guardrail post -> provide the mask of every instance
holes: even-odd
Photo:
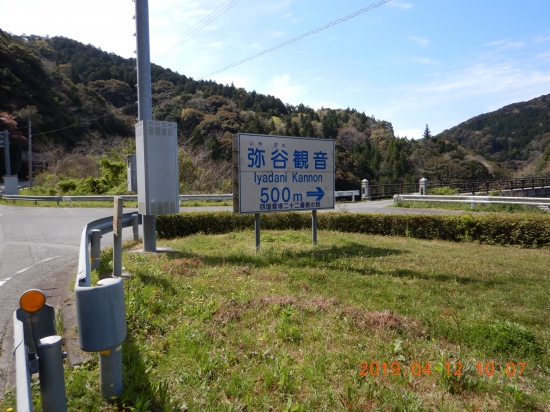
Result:
[[[365,180],[362,180],[361,194],[361,199],[363,200],[368,199],[370,198],[369,187],[369,182],[367,179],[363,179]]]
[[[420,195],[427,195],[428,189],[428,181],[426,178],[422,178],[419,182],[420,188]]]
[[[122,344],[120,346],[99,352],[100,376],[101,392],[104,398],[108,399],[121,393],[123,389],[122,382]]]
[[[113,230],[114,241],[113,244],[113,277],[120,277],[122,273],[122,230],[123,208],[123,200],[119,197],[114,197],[114,207]]]
[[[91,250],[90,255],[91,265],[90,270],[99,270],[100,266],[100,252],[101,234],[101,230],[97,229],[93,229],[91,232]]]
[[[139,239],[139,217],[137,213],[134,213],[132,216],[133,237],[133,240],[136,241]]]
[[[37,351],[39,358],[39,374],[42,408],[43,412],[67,412],[67,403],[65,387],[63,364],[62,341],[61,336],[54,335],[40,339]]]

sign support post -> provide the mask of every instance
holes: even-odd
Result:
[[[315,246],[317,243],[317,210],[313,210],[312,213],[312,242]]]
[[[260,216],[262,216],[258,213],[256,213],[255,216],[255,240],[256,252],[258,252],[260,248]]]

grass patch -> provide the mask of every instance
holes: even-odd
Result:
[[[403,411],[550,411],[550,327],[548,309],[550,255],[547,248],[531,249],[320,231],[318,246],[311,246],[310,231],[263,231],[261,252],[255,254],[253,230],[215,235],[198,234],[161,243],[178,251],[170,254],[147,255],[124,253],[124,265],[135,277],[125,281],[128,335],[123,347],[125,392],[116,405],[155,411]],[[82,368],[67,370],[69,410],[110,410],[98,397],[99,383],[96,360]],[[377,376],[359,376],[367,364],[367,372],[378,370]],[[511,377],[505,373],[510,364],[518,369]],[[485,373],[487,364],[494,365],[495,375]],[[525,362],[523,373],[519,375],[520,362]],[[478,373],[478,361],[484,373]]]
[[[513,204],[509,205],[505,204],[475,204],[473,209],[470,203],[444,202],[409,201],[398,201],[391,206],[396,207],[407,208],[430,209],[461,210],[466,211],[505,213],[517,213],[540,214],[548,214],[547,211],[539,209],[538,207],[529,205],[517,205]]]

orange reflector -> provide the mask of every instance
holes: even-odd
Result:
[[[21,308],[28,312],[33,313],[38,311],[44,306],[46,302],[46,298],[44,294],[40,290],[32,289],[27,291],[21,296],[20,300],[20,304]]]

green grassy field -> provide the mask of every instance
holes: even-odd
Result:
[[[97,358],[82,367],[66,371],[69,411],[96,411],[125,410],[152,411],[550,411],[550,360],[549,279],[550,250],[492,246],[320,231],[318,245],[312,246],[309,231],[264,231],[260,253],[255,252],[253,231],[213,236],[199,235],[158,243],[178,250],[174,253],[147,255],[124,252],[124,266],[135,276],[125,281],[128,335],[123,347],[125,392],[114,405],[105,404],[100,397]],[[102,255],[102,271],[109,271],[109,251]],[[139,248],[141,244],[128,244],[126,249]],[[11,406],[10,396],[0,407]]]

